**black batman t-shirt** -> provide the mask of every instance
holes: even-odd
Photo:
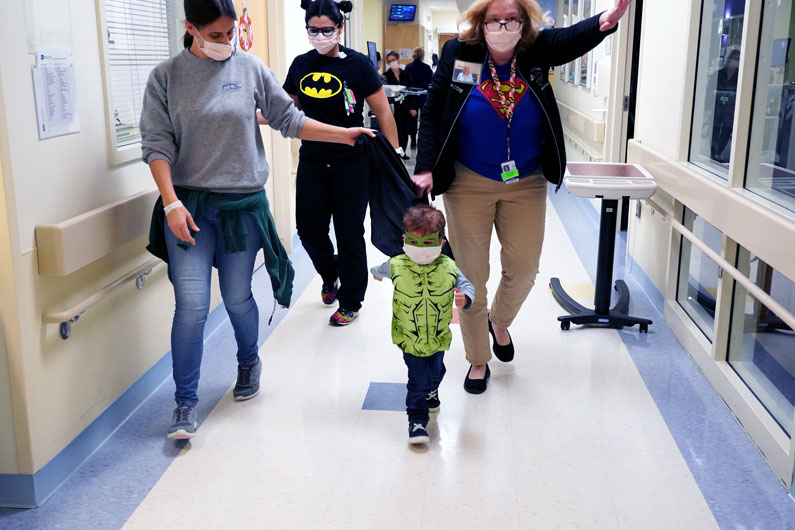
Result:
[[[364,126],[363,109],[365,99],[380,89],[382,85],[379,75],[368,58],[360,53],[340,45],[341,57],[328,57],[320,54],[314,49],[295,58],[289,69],[286,80],[283,86],[287,93],[298,97],[300,107],[307,116],[323,123],[345,127]],[[341,144],[303,140],[300,154],[314,159],[325,160],[344,157],[356,152],[356,148]],[[349,115],[346,110],[347,105],[343,93],[346,88],[351,90],[355,98],[355,106]]]

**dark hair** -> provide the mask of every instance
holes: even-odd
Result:
[[[305,22],[308,23],[311,18],[316,17],[326,16],[334,22],[338,26],[343,20],[346,14],[351,12],[353,8],[353,4],[350,0],[345,0],[338,2],[334,0],[301,0],[301,8],[306,11]]]
[[[214,22],[220,18],[225,16],[237,21],[235,8],[232,0],[184,0],[183,4],[186,20],[198,29]],[[186,31],[183,38],[183,44],[186,49],[191,47],[194,38]]]
[[[376,51],[376,57],[378,61],[381,61],[382,59],[380,52],[381,51]]]
[[[430,205],[418,205],[409,209],[404,216],[403,221],[404,227],[406,231],[414,233],[422,232],[426,235],[433,232],[439,232],[440,237],[444,237],[445,223],[445,218],[441,211]]]
[[[400,58],[398,53],[394,51],[389,51],[391,52],[387,53],[386,58],[387,62],[389,62],[389,58],[392,56],[394,56],[399,62]]]

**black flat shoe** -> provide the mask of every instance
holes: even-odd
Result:
[[[469,374],[471,371],[472,366],[471,365],[468,371],[464,383],[464,388],[466,392],[473,394],[480,394],[486,391],[489,377],[490,377],[490,370],[487,364],[486,369],[485,377],[482,379],[470,379]]]
[[[510,342],[506,345],[502,345],[498,344],[491,322],[489,317],[488,325],[489,323],[489,332],[491,335],[493,340],[492,349],[495,356],[502,362],[511,362],[514,357],[514,346],[509,332],[508,334]]]

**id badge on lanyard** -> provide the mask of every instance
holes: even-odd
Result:
[[[501,164],[500,173],[502,181],[506,184],[512,184],[519,181],[519,173],[515,161],[511,159],[511,123],[515,106],[514,95],[515,97],[515,84],[516,58],[514,55],[511,65],[511,73],[509,81],[509,95],[507,99],[503,94],[502,87],[493,62],[489,57],[489,67],[491,71],[492,78],[496,86],[498,95],[505,110],[507,125],[507,160]]]
[[[519,178],[519,173],[514,160],[510,159],[511,148],[510,144],[511,118],[508,118],[507,131],[508,160],[501,164],[501,178],[505,184],[512,184],[518,182]]]

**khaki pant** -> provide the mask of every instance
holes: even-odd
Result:
[[[456,176],[450,188],[443,195],[449,230],[449,238],[458,267],[475,288],[475,299],[470,309],[460,311],[459,317],[467,361],[476,365],[484,364],[492,358],[488,326],[487,293],[486,286],[490,270],[489,260],[491,235],[494,226],[501,245],[501,280],[492,302],[491,321],[501,327],[510,326],[534,284],[538,269],[545,227],[546,181],[540,173],[522,179],[514,184],[506,184],[483,177],[456,163]]]

